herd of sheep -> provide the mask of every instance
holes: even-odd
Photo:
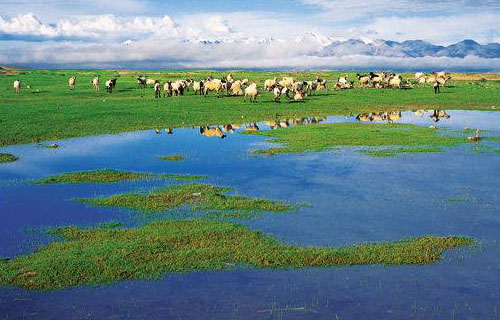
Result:
[[[204,80],[184,79],[173,81],[165,81],[162,85],[160,80],[148,78],[144,76],[137,77],[137,84],[139,88],[153,87],[155,98],[181,96],[191,88],[195,94],[206,96],[212,91],[219,97],[223,92],[230,96],[243,96],[244,101],[256,102],[260,92],[257,84],[246,79],[236,79],[230,74],[220,79],[209,76]],[[446,84],[451,77],[444,72],[436,72],[429,74],[421,72],[416,73],[414,82],[408,78],[404,81],[401,75],[386,72],[376,73],[371,72],[367,74],[355,74],[361,87],[386,88],[395,88],[399,89],[411,87],[413,83],[417,84],[432,84],[435,93],[440,93],[440,86]],[[303,101],[306,96],[311,95],[316,91],[328,90],[328,81],[318,76],[313,80],[309,81],[298,80],[292,77],[272,78],[264,81],[263,90],[273,93],[275,102],[280,102],[282,96],[294,101]],[[349,75],[338,77],[333,89],[342,90],[354,88],[354,81],[349,80]],[[110,78],[105,83],[106,90],[111,93],[116,88],[117,78]],[[91,80],[92,90],[100,90],[100,79],[98,75]],[[74,90],[76,86],[76,76],[71,76],[68,81],[69,89]],[[19,94],[21,87],[20,79],[14,81],[14,91]]]

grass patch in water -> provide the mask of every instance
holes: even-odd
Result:
[[[171,161],[181,161],[185,160],[186,157],[183,155],[158,155],[157,157],[162,160]]]
[[[124,279],[140,279],[159,278],[167,273],[200,270],[217,270],[230,269],[237,265],[257,267],[288,268],[363,265],[380,264],[384,265],[421,264],[433,263],[441,259],[444,250],[472,244],[475,240],[465,237],[452,237],[426,236],[385,243],[365,243],[340,247],[318,247],[293,245],[280,242],[273,237],[238,224],[219,220],[191,219],[193,220],[158,220],[137,228],[79,228],[72,226],[53,229],[50,233],[63,237],[63,241],[50,244],[29,255],[23,255],[10,260],[0,261],[0,284],[24,287],[31,289],[43,290],[62,289],[74,286],[107,284]]]
[[[154,189],[148,193],[129,193],[119,194],[94,198],[80,198],[75,200],[89,203],[100,206],[111,206],[124,207],[144,211],[149,211],[156,212],[177,207],[184,204],[190,204],[193,210],[217,210],[221,211],[226,210],[237,211],[285,211],[293,209],[293,205],[282,202],[274,201],[266,199],[252,198],[240,195],[228,195],[227,193],[231,188],[215,186],[209,184],[193,183],[188,184],[170,185],[166,187]]]
[[[97,182],[115,182],[134,179],[149,178],[153,177],[153,173],[148,173],[124,171],[117,170],[111,169],[101,169],[99,170],[79,171],[63,173],[46,177],[41,179],[35,180],[34,183],[39,184],[66,183]]]
[[[50,144],[45,144],[39,143],[38,146],[45,148],[51,149],[55,149],[59,148],[59,145],[54,143]]]
[[[166,173],[164,174],[160,174],[161,177],[171,178],[175,180],[176,181],[193,181],[197,180],[206,179],[207,177],[206,175],[188,174],[174,174]]]
[[[417,148],[404,148],[382,149],[365,149],[361,151],[364,154],[376,157],[383,157],[394,156],[398,154],[413,153],[422,153],[441,152],[442,150],[441,148],[435,147],[421,147]]]
[[[5,163],[17,161],[19,158],[17,156],[7,153],[0,153],[0,163]]]
[[[405,124],[361,123],[326,123],[313,126],[299,126],[278,130],[254,132],[243,132],[246,134],[254,134],[272,137],[271,142],[284,144],[283,146],[264,149],[253,150],[256,153],[298,153],[320,151],[339,146],[421,146],[432,147],[457,145],[468,141],[466,137],[457,137],[447,136],[439,134],[440,130],[431,129],[422,126]],[[419,148],[418,152],[424,152],[424,149],[435,153],[435,149],[427,149]],[[392,150],[404,151],[404,148]]]

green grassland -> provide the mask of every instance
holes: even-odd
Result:
[[[219,270],[233,268],[237,265],[277,268],[381,264],[386,265],[417,264],[433,263],[441,259],[443,251],[461,246],[473,244],[473,240],[465,237],[448,237],[426,236],[385,243],[367,243],[341,247],[309,247],[285,244],[272,237],[238,224],[217,220],[166,220],[156,221],[137,228],[79,228],[74,226],[53,229],[51,233],[61,237],[65,240],[50,244],[29,255],[23,255],[11,260],[0,260],[0,284],[17,286],[40,290],[62,289],[80,285],[94,285],[110,283],[124,279],[158,278],[166,273],[199,270]]]
[[[449,136],[443,134],[445,130],[433,129],[417,125],[401,124],[359,123],[325,123],[312,126],[297,126],[280,130],[252,132],[245,132],[245,134],[253,134],[272,137],[271,142],[283,144],[282,146],[256,150],[252,152],[265,154],[286,153],[298,153],[324,150],[329,148],[341,146],[422,146],[418,148],[404,148],[400,147],[382,150],[362,149],[363,153],[375,156],[383,156],[394,155],[398,153],[423,152],[438,152],[437,146],[451,146],[468,142],[466,137]]]
[[[157,157],[162,160],[171,161],[183,161],[186,157],[183,155],[158,155]]]
[[[130,180],[143,179],[157,177],[174,179],[176,181],[189,181],[198,180],[206,178],[206,175],[179,174],[164,173],[160,174],[155,174],[147,172],[134,172],[110,169],[100,169],[96,170],[67,172],[46,177],[33,181],[33,183],[38,184],[70,183],[100,182],[103,183],[116,182],[126,180]]]
[[[232,188],[213,186],[209,184],[193,183],[172,185],[162,188],[154,189],[148,193],[129,193],[119,194],[94,198],[81,198],[76,200],[90,203],[94,205],[124,207],[144,211],[161,211],[177,207],[184,204],[190,204],[193,210],[241,211],[285,211],[293,209],[295,207],[286,203],[264,199],[254,198],[238,195],[228,195],[227,192]]]
[[[34,142],[97,134],[112,133],[143,129],[196,125],[241,123],[275,119],[277,115],[284,117],[323,116],[329,114],[341,114],[419,108],[434,108],[492,110],[492,107],[500,108],[500,81],[479,82],[453,81],[436,96],[429,86],[414,87],[410,90],[359,88],[353,90],[316,92],[302,103],[287,103],[284,98],[281,104],[274,104],[272,94],[267,92],[262,93],[257,104],[244,103],[242,97],[228,97],[216,98],[213,92],[206,98],[195,95],[190,91],[181,97],[154,99],[152,89],[137,89],[135,78],[139,75],[146,75],[163,81],[189,78],[202,79],[211,74],[215,77],[220,77],[228,72],[204,70],[191,71],[129,70],[42,70],[32,69],[0,73],[0,146],[28,142]],[[330,88],[339,75],[347,73],[329,72],[237,71],[232,71],[234,78],[246,78],[262,87],[264,80],[272,77],[293,76],[301,80],[313,80],[317,74],[330,81]],[[110,77],[118,77],[116,90],[111,94],[104,91],[104,81]],[[101,75],[101,91],[92,91],[90,81],[95,74]],[[22,81],[21,95],[13,93],[12,83],[16,78]],[[67,83],[70,75],[77,76],[76,90],[69,90]],[[351,79],[355,79],[354,72],[349,72]],[[403,74],[404,79],[413,75]]]

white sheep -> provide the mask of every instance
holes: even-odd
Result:
[[[256,100],[259,93],[259,92],[255,83],[251,83],[244,91],[244,102],[246,102],[247,96],[250,98],[250,102],[257,102],[257,100]]]
[[[19,80],[15,80],[13,84],[13,86],[15,93],[20,94],[21,81]]]
[[[277,82],[277,78],[276,77],[272,79],[269,79],[265,80],[264,84],[264,88],[262,88],[266,91],[271,91],[276,86]]]
[[[198,91],[200,95],[202,94],[204,85],[204,81],[203,80],[201,81],[194,81],[192,85],[193,87],[194,94],[196,94]]]
[[[76,77],[74,76],[73,76],[69,78],[68,82],[70,90],[74,90],[75,88],[76,81]]]
[[[98,90],[96,91],[100,90],[100,80],[98,76],[97,76],[93,78],[91,82],[92,84],[93,90]]]
[[[217,93],[217,97],[219,97],[220,92],[222,89],[222,81],[219,79],[213,79],[206,81],[203,88],[204,96],[207,96],[210,91],[214,91]]]

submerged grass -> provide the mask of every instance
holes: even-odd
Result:
[[[364,154],[376,157],[383,157],[394,156],[398,154],[411,153],[424,153],[441,152],[442,150],[441,148],[435,147],[421,147],[417,148],[403,148],[381,149],[365,149],[361,151]]]
[[[186,158],[185,157],[184,155],[158,155],[160,156],[156,156],[160,159],[170,161],[182,161]]]
[[[39,184],[66,183],[97,182],[116,182],[126,180],[138,179],[145,178],[149,178],[154,177],[152,173],[135,172],[115,170],[113,169],[101,169],[99,170],[79,171],[63,173],[56,175],[49,176],[41,179],[35,180],[34,183]]]
[[[17,156],[7,153],[0,153],[0,163],[5,163],[17,161],[19,158]]]
[[[207,177],[206,175],[192,174],[176,174],[166,173],[159,175],[162,177],[171,178],[175,180],[176,181],[192,181],[206,179]]]
[[[111,169],[100,169],[98,170],[78,171],[72,172],[68,172],[50,176],[36,180],[32,183],[39,184],[68,183],[101,182],[116,182],[126,180],[132,180],[158,177],[174,179],[176,181],[192,181],[206,178],[206,175],[180,174],[175,174],[165,173],[156,175],[152,173],[144,172],[139,172],[123,171]]]
[[[94,205],[125,207],[138,210],[155,212],[177,207],[184,204],[190,204],[193,210],[215,210],[222,211],[226,210],[235,211],[285,211],[293,209],[295,207],[286,203],[264,199],[256,198],[252,198],[240,195],[228,195],[227,193],[231,188],[215,186],[209,184],[193,183],[188,184],[170,185],[166,187],[154,189],[148,193],[126,193],[94,198],[80,198],[74,200],[90,203]]]
[[[314,80],[317,75],[332,82],[345,72],[316,71],[306,72],[280,71],[154,70],[83,70],[32,69],[28,70],[17,70],[22,74],[0,74],[2,83],[7,84],[0,89],[2,100],[2,124],[0,128],[0,146],[19,143],[55,140],[79,136],[123,132],[132,130],[195,125],[240,123],[242,118],[247,122],[256,122],[275,118],[277,113],[286,118],[311,116],[340,115],[387,110],[432,109],[463,109],[490,110],[500,102],[500,81],[488,81],[488,86],[470,86],[467,81],[452,80],[452,84],[443,88],[443,94],[435,95],[431,86],[417,86],[410,90],[389,90],[367,88],[342,91],[328,91],[318,92],[306,98],[305,103],[275,103],[271,92],[262,92],[257,104],[245,104],[242,97],[225,97],[218,99],[212,94],[206,98],[195,95],[190,91],[177,99],[155,99],[152,88],[144,90],[137,88],[136,78],[139,74],[163,81],[188,78],[205,79],[210,73],[218,79],[230,72],[235,78],[246,78],[262,87],[264,80],[275,77],[292,76],[299,80]],[[102,80],[113,77],[118,77],[116,90],[110,94],[102,86],[100,91],[92,91],[90,81],[96,75],[100,75]],[[11,85],[15,79],[20,79],[24,85],[19,96],[13,92]],[[74,74],[78,80],[75,90],[69,90],[67,79]],[[350,78],[356,79],[355,73],[359,71],[348,72]],[[407,72],[402,78],[414,76]]]
[[[431,236],[404,239],[399,241],[386,243],[368,243],[339,247],[309,247],[285,244],[270,236],[238,224],[217,220],[194,220],[166,220],[156,221],[137,228],[78,228],[73,226],[54,229],[51,233],[63,237],[64,241],[52,243],[31,254],[20,256],[11,260],[0,261],[0,284],[17,286],[40,290],[62,289],[74,286],[106,284],[125,279],[159,278],[166,273],[199,270],[219,270],[233,268],[236,264],[257,267],[289,268],[379,264],[385,265],[420,264],[432,263],[442,259],[442,251],[474,243],[471,238],[449,236],[445,237]]]
[[[361,123],[326,123],[313,126],[299,126],[278,130],[254,132],[243,132],[247,134],[255,134],[273,137],[272,142],[283,144],[283,146],[256,150],[252,152],[265,154],[282,153],[296,153],[320,151],[339,146],[423,146],[418,148],[409,149],[405,148],[394,148],[389,151],[378,150],[378,152],[371,150],[365,150],[364,153],[377,156],[384,155],[392,155],[403,152],[438,152],[438,146],[450,146],[467,142],[467,137],[456,137],[441,135],[439,130],[431,129],[422,126],[405,124]]]

